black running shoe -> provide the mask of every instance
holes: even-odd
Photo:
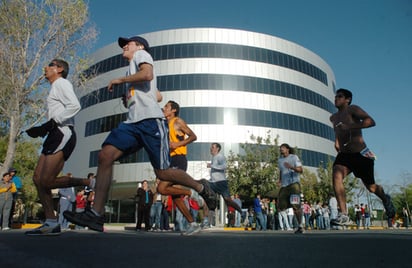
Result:
[[[304,232],[303,228],[302,227],[298,227],[298,229],[293,233],[298,234],[303,234]]]
[[[199,193],[202,197],[206,203],[208,208],[211,210],[215,210],[216,208],[216,196],[215,192],[211,189],[208,181],[204,179],[201,179],[200,182],[203,186],[203,188],[202,192]]]
[[[69,211],[65,211],[63,214],[66,219],[71,222],[77,225],[83,226],[96,231],[103,232],[104,230],[103,226],[105,221],[104,216],[98,216],[94,214],[91,210],[86,208],[85,212],[79,213]]]

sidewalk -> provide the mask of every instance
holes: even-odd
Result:
[[[113,223],[109,224],[107,223],[103,226],[107,230],[113,230],[120,231],[124,230],[129,231],[134,231],[135,229],[135,223]],[[256,228],[248,227],[221,227],[217,226],[212,228],[216,230],[231,231],[254,231],[255,229]],[[29,223],[25,224],[19,223],[13,223],[12,228],[13,229],[33,229],[38,227],[42,225],[39,223]],[[404,227],[393,228],[389,228],[386,226],[378,225],[374,225],[369,228],[369,230],[375,230],[396,229],[400,229],[398,230],[407,229]],[[357,230],[357,226],[355,224],[346,226],[346,229],[351,230]],[[366,228],[360,227],[359,230],[363,230]],[[74,225],[72,225],[70,229],[74,229]]]

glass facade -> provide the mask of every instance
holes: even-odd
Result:
[[[188,161],[203,161],[206,159],[210,159],[210,155],[209,151],[210,147],[210,143],[197,142],[192,144],[188,147]],[[323,163],[327,163],[331,157],[325,154],[318,152],[302,149],[300,148],[301,158],[306,160],[302,163],[306,166],[317,167]],[[150,161],[146,151],[142,150],[137,152],[129,155],[118,160],[121,164],[140,163],[144,163]],[[89,158],[89,167],[97,167],[98,163],[98,155],[99,151],[91,151]]]
[[[187,74],[183,75],[166,75],[157,77],[157,86],[160,91],[191,90],[229,90],[249,92],[265,94],[282,97],[290,98],[308,103],[332,113],[335,109],[334,104],[324,96],[305,88],[289,83],[273,80],[261,78],[243,76],[214,74]],[[105,86],[82,97],[80,101],[83,109],[102,102],[121,97],[126,91],[124,83],[116,90],[110,93]]]
[[[313,77],[328,86],[328,79],[326,73],[316,66],[294,56],[276,51],[260,48],[245,46],[226,44],[202,43],[194,43],[192,44],[178,44],[150,47],[150,53],[155,61],[176,59],[189,58],[218,58],[237,59],[249,61],[265,63],[279,66],[291,69]],[[97,63],[92,66],[85,71],[85,75],[88,76],[92,74],[97,75],[119,68],[123,67],[128,65],[127,61],[123,59],[121,54],[107,58]]]
[[[328,117],[336,110],[333,103],[335,82],[334,74],[326,62],[310,51],[291,42],[272,36],[239,30],[208,28],[191,28],[160,31],[141,35],[147,39],[152,46],[150,50],[154,60],[157,74],[157,85],[163,96],[163,103],[158,103],[161,107],[169,100],[173,100],[181,105],[180,115],[197,135],[198,140],[188,146],[188,173],[196,178],[207,178],[208,172],[204,161],[210,161],[210,142],[220,142],[226,154],[230,150],[236,153],[240,151],[240,144],[248,142],[250,135],[263,136],[270,132],[271,137],[279,136],[279,142],[286,142],[299,149],[305,167],[314,168],[334,157],[334,133]],[[94,77],[89,85],[89,90],[80,97],[82,109],[76,118],[77,146],[72,156],[66,164],[67,169],[76,173],[85,174],[96,171],[99,150],[109,131],[126,119],[127,114],[122,106],[120,98],[126,91],[125,85],[120,85],[112,92],[108,91],[106,85],[112,79],[124,74],[128,62],[123,59],[117,43],[113,43],[92,55],[96,62],[83,73],[87,76]],[[131,185],[144,179],[153,179],[154,175],[146,151],[142,150],[119,160],[119,165],[115,165],[113,173],[117,185]],[[131,196],[135,189],[128,189]]]
[[[296,131],[315,135],[332,141],[334,138],[334,133],[330,126],[325,125],[314,120],[292,115],[281,113],[267,111],[235,108],[209,107],[188,107],[181,110],[180,117],[185,119],[186,123],[190,125],[196,124],[215,125],[224,124],[224,117],[229,116],[232,118],[238,118],[237,125],[253,126],[257,127],[276,128]],[[92,120],[86,123],[85,133],[85,137],[90,136],[109,131],[117,126],[121,122],[125,121],[127,117],[127,113],[123,113]]]

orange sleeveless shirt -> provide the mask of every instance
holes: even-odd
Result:
[[[168,121],[169,129],[169,137],[171,142],[175,142],[182,141],[185,137],[185,135],[179,135],[179,133],[177,133],[174,127],[174,124],[176,120],[178,117],[176,117]],[[177,155],[187,155],[187,148],[186,146],[182,146],[180,147],[179,147],[170,152],[171,157],[172,156]]]

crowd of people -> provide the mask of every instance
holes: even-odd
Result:
[[[40,227],[27,231],[25,235],[58,235],[68,222],[100,232],[104,232],[105,206],[112,181],[114,161],[143,149],[147,152],[156,177],[156,184],[153,190],[149,189],[147,180],[137,192],[139,206],[136,230],[141,230],[144,221],[145,230],[162,229],[162,215],[176,210],[175,226],[186,235],[192,235],[213,224],[213,212],[216,207],[217,195],[221,195],[228,208],[228,225],[239,226],[242,213],[240,198],[231,195],[225,174],[226,162],[219,143],[212,143],[210,149],[212,160],[206,165],[210,170],[210,180],[195,180],[187,172],[186,146],[197,139],[196,135],[179,115],[179,105],[171,100],[161,109],[159,103],[163,98],[157,87],[153,61],[147,40],[139,36],[119,37],[118,44],[122,51],[122,56],[130,62],[126,74],[111,80],[106,88],[110,91],[116,90],[124,83],[128,92],[122,97],[122,103],[128,110],[127,119],[111,132],[105,140],[98,155],[98,165],[96,175],[76,179],[70,175],[59,175],[76,146],[76,133],[74,129],[74,118],[81,108],[70,81],[66,79],[69,72],[69,64],[61,59],[53,59],[44,69],[44,75],[50,84],[50,90],[47,100],[47,123],[25,130],[31,138],[41,137],[45,139],[34,173],[33,178],[45,216],[45,221]],[[280,144],[280,156],[278,162],[280,191],[277,201],[263,202],[259,193],[254,200],[253,207],[245,218],[249,226],[255,220],[257,229],[275,228],[278,218],[279,228],[289,230],[294,228],[296,234],[300,234],[311,225],[312,213],[316,216],[312,222],[313,228],[328,229],[332,225],[346,225],[350,223],[346,201],[346,195],[343,180],[351,173],[360,178],[367,189],[382,200],[388,219],[393,219],[396,212],[391,199],[381,186],[375,183],[374,170],[375,155],[366,145],[362,135],[362,129],[375,126],[375,122],[370,115],[358,106],[352,104],[352,93],[346,89],[338,89],[335,96],[335,106],[338,110],[330,117],[335,133],[335,147],[337,154],[333,167],[333,187],[336,198],[328,204],[319,203],[310,206],[310,217],[306,206],[302,206],[300,176],[303,171],[302,162],[287,143]],[[17,191],[18,185],[9,183],[12,175],[5,173],[2,180],[0,205],[9,207],[9,201],[3,203],[2,199],[15,200],[11,196]],[[54,212],[52,189],[60,189],[62,214],[58,215]],[[74,210],[65,201],[72,202],[73,186],[79,189]],[[92,205],[86,192],[90,188],[93,193]],[[204,212],[200,225],[198,221],[200,206]],[[3,218],[3,230],[8,219],[7,208]],[[360,213],[366,217],[368,209],[364,207]]]

